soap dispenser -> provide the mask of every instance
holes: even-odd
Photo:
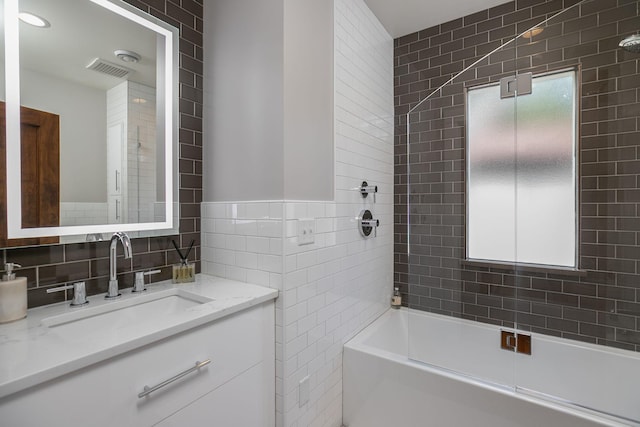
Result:
[[[6,274],[3,275],[0,284],[0,323],[4,323],[25,318],[27,314],[27,281],[26,277],[18,277],[13,273],[13,269],[21,266],[14,263],[5,263]]]

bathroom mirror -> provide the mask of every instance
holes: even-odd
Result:
[[[6,193],[5,242],[0,238],[0,246],[19,246],[25,244],[64,243],[115,231],[140,232],[144,235],[174,234],[177,222],[177,183],[176,177],[178,30],[171,26],[119,0],[2,0],[2,53],[4,77],[0,108],[6,126],[0,130],[5,139],[0,147],[0,162],[6,166],[6,184],[0,191]]]

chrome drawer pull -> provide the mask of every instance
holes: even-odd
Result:
[[[202,362],[197,361],[193,367],[186,370],[152,387],[144,386],[143,391],[138,394],[138,398],[142,398],[152,393],[193,372],[211,363],[210,358]]]

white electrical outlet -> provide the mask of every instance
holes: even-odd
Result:
[[[298,245],[304,245],[311,244],[315,242],[315,219],[298,219],[297,222],[297,229]]]
[[[301,407],[308,403],[310,396],[309,376],[307,374],[299,383],[299,407]]]

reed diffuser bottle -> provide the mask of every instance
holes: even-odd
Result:
[[[175,241],[171,240],[181,260],[179,264],[174,265],[172,271],[172,283],[187,283],[195,281],[195,265],[188,262],[188,257],[192,249],[194,244],[194,240],[192,240],[186,254],[182,253]]]

